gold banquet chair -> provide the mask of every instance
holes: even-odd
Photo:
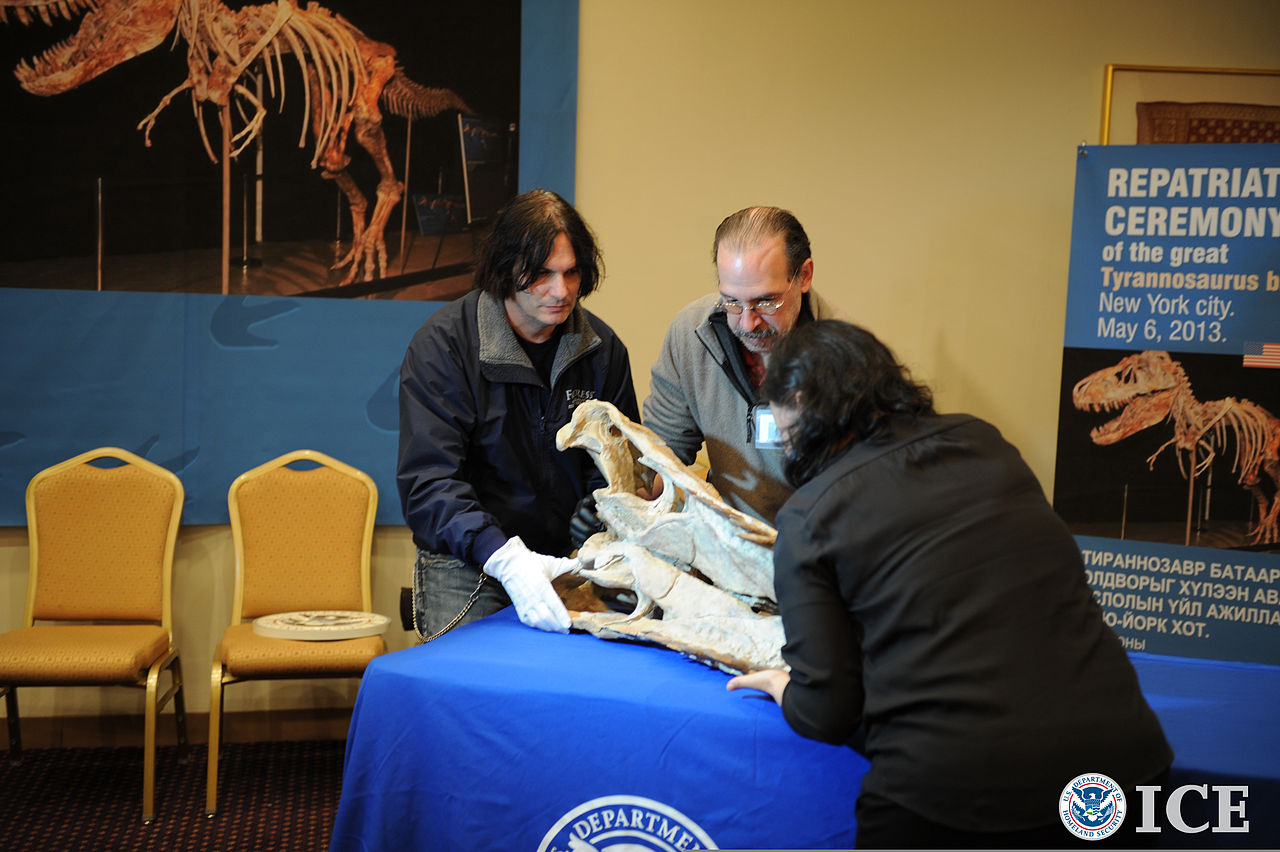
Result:
[[[156,722],[160,710],[173,698],[181,760],[187,760],[186,724],[179,653],[173,642],[171,597],[174,550],[184,499],[184,488],[173,472],[124,450],[107,446],[87,452],[36,473],[26,491],[29,546],[29,578],[23,627],[0,635],[0,690],[6,694],[11,763],[22,760],[17,691],[18,686],[127,685],[146,689],[142,821],[154,819]],[[170,669],[171,688],[160,694],[160,675]],[[123,462],[111,467],[91,464],[101,458]]]
[[[294,678],[360,677],[369,661],[386,650],[382,636],[316,641],[274,638],[254,633],[253,620],[264,615],[311,610],[371,611],[370,569],[372,540],[377,503],[377,486],[367,474],[317,451],[297,449],[241,474],[230,486],[228,500],[235,558],[235,582],[231,621],[215,651],[211,675],[206,813],[211,817],[216,813],[218,766],[223,686],[237,681]]]

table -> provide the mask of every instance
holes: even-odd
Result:
[[[459,628],[433,642],[379,657],[369,665],[360,688],[349,732],[342,796],[333,836],[333,850],[569,850],[569,835],[598,847],[633,841],[640,848],[851,848],[854,836],[854,804],[868,763],[853,750],[802,739],[789,728],[771,699],[755,691],[726,692],[727,675],[662,648],[601,640],[585,634],[550,634],[524,627],[510,609]]]
[[[832,849],[853,847],[854,805],[868,763],[850,749],[813,742],[794,735],[771,700],[756,691],[725,692],[726,675],[661,648],[605,641],[583,634],[557,635],[525,628],[509,609],[424,645],[380,657],[369,666],[360,689],[349,734],[343,791],[333,838],[334,850],[446,850],[512,849],[566,852],[570,834],[599,848],[632,840],[640,848]],[[1179,835],[1166,824],[1159,842],[1164,848],[1196,847],[1225,837],[1255,847],[1280,844],[1280,668],[1133,653],[1131,657],[1146,695],[1176,752],[1172,784],[1247,784],[1249,835]],[[1200,815],[1195,796],[1186,798],[1189,825],[1214,820],[1209,801]]]
[[[1174,773],[1187,776],[1216,775],[1243,778],[1280,787],[1280,668],[1254,663],[1237,663],[1139,653],[1130,653],[1144,694],[1159,719],[1175,752]],[[1270,803],[1280,808],[1280,798]]]

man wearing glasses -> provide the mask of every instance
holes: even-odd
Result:
[[[705,441],[710,468],[708,478],[729,504],[772,524],[777,510],[792,491],[783,474],[784,455],[770,409],[758,394],[773,345],[798,324],[835,315],[832,309],[811,288],[814,267],[806,232],[792,213],[775,207],[750,207],[732,214],[719,225],[713,245],[713,259],[717,270],[718,292],[701,297],[681,310],[668,328],[660,356],[652,369],[650,394],[643,406],[644,422],[687,464],[692,462]]]

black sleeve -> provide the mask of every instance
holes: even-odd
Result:
[[[841,523],[831,526],[832,518],[821,517],[822,509],[789,503],[778,514],[778,537],[774,552],[775,587],[787,639],[782,655],[791,668],[791,680],[783,695],[782,710],[791,727],[805,737],[831,743],[848,743],[861,726],[864,700],[861,649],[861,631],[841,593],[838,572],[847,568],[838,562],[850,551],[831,538],[831,531],[847,528]],[[806,516],[807,508],[818,517]]]

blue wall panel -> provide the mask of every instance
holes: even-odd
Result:
[[[579,25],[578,0],[526,0],[522,5],[520,139],[518,188],[521,192],[536,188],[552,189],[573,203],[575,190],[577,51]]]
[[[411,335],[440,304],[434,302],[225,297],[220,296],[1,289],[0,294],[0,337],[9,356],[0,361],[0,387],[5,391],[0,417],[0,525],[24,525],[24,485],[37,470],[84,450],[103,445],[123,446],[171,469],[183,479],[187,492],[185,524],[227,523],[226,491],[236,474],[289,450],[304,447],[326,452],[368,472],[380,487],[379,523],[401,523],[394,476],[398,418],[396,396],[399,364]]]

